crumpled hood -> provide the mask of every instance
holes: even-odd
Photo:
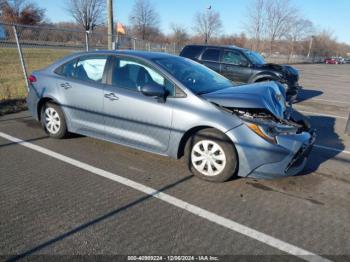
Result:
[[[273,81],[268,82],[263,82],[259,83],[236,86],[229,87],[221,90],[201,95],[204,98],[209,101],[224,107],[232,108],[249,109],[265,109],[267,110],[276,117],[282,119],[284,118],[284,113],[286,109],[285,98],[285,90],[281,85]]]
[[[271,63],[265,63],[267,64],[258,65],[259,68],[272,70],[276,71],[297,77],[299,76],[299,71],[295,68],[289,65],[282,65]]]

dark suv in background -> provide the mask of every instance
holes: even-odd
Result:
[[[299,77],[299,71],[291,66],[266,63],[263,57],[258,53],[250,50],[232,46],[220,46],[198,45],[186,45],[180,53],[180,56],[188,58],[205,65],[206,66],[217,72],[234,82],[247,83],[251,83],[265,81],[277,81],[287,86],[286,87],[287,95],[289,98],[297,96],[297,90],[301,88],[298,83]]]

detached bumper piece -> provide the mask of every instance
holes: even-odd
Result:
[[[303,165],[306,159],[312,150],[314,144],[316,139],[316,133],[313,129],[310,133],[311,135],[311,137],[308,143],[304,143],[294,156],[290,162],[287,166],[285,170],[286,175],[290,170],[294,168],[298,168]]]
[[[296,151],[290,151],[290,154],[285,156],[283,160],[278,162],[268,163],[261,166],[252,171],[248,176],[248,177],[268,179],[280,177],[292,176],[300,174],[305,167],[307,162],[308,157],[313,147],[316,137],[315,131],[311,130],[307,133],[308,138],[301,143]],[[293,146],[293,143],[296,147],[298,142],[293,142],[290,144],[285,144],[285,146]]]

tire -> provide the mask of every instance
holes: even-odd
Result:
[[[238,160],[236,150],[231,140],[224,134],[214,129],[209,128],[201,130],[189,138],[186,144],[185,151],[185,159],[190,171],[196,176],[202,179],[213,182],[224,182],[235,176],[238,166]]]
[[[66,122],[63,111],[61,110],[60,106],[51,102],[48,102],[42,107],[41,112],[41,122],[43,127],[45,131],[49,136],[57,139],[61,139],[67,136],[68,133],[67,128]]]
[[[268,82],[273,81],[277,81],[279,80],[274,80],[271,78],[262,78],[264,79],[259,79],[254,82],[255,83]]]

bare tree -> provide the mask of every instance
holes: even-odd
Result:
[[[171,24],[171,28],[173,33],[172,36],[173,39],[176,45],[179,46],[183,45],[189,40],[189,36],[186,29],[180,25],[176,24]]]
[[[195,15],[194,22],[194,31],[203,37],[205,43],[208,43],[211,38],[212,37],[220,33],[222,26],[221,18],[219,13],[211,10],[210,6],[206,11],[201,13],[199,12]]]
[[[309,20],[301,18],[298,16],[291,20],[289,24],[288,32],[287,33],[287,37],[286,37],[289,42],[290,48],[289,56],[288,60],[290,60],[293,55],[295,48],[297,42],[306,39],[304,38],[309,38],[312,34],[314,30],[313,23]]]
[[[79,24],[84,30],[88,31],[92,30],[97,26],[104,24],[105,16],[105,0],[68,0],[67,5],[68,3],[68,10],[78,25]]]
[[[0,17],[3,22],[12,23],[25,24],[34,25],[43,22],[45,11],[44,9],[40,8],[36,5],[25,0],[0,0]]]
[[[216,39],[215,44],[226,45],[233,45],[238,46],[243,48],[247,47],[247,44],[248,40],[245,34],[243,33],[238,34],[240,35],[235,34],[231,35],[222,35],[220,38]]]
[[[159,16],[151,2],[148,0],[136,0],[131,13],[129,19],[134,31],[137,36],[141,37],[142,40],[149,40],[155,32],[159,32],[158,25],[159,27]]]
[[[270,46],[270,55],[273,51],[273,45],[276,40],[280,40],[282,37],[287,35],[291,21],[293,21],[298,11],[295,7],[291,5],[290,0],[268,0],[265,6],[266,14],[266,23],[267,35]]]
[[[312,50],[313,57],[317,56],[320,57],[324,57],[337,56],[338,54],[339,43],[337,43],[336,39],[333,35],[333,32],[329,30],[323,30],[323,31],[317,34],[314,38],[314,42]]]
[[[252,39],[253,44],[252,49],[258,51],[260,51],[261,47],[261,44],[265,33],[266,27],[266,21],[265,8],[266,0],[255,0],[251,5],[247,7],[247,21],[244,26],[245,26],[247,32]]]

